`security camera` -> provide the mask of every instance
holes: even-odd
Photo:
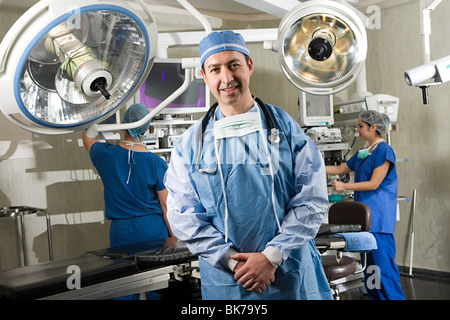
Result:
[[[414,68],[409,70],[404,73],[406,83],[410,86],[415,86],[432,79],[436,82],[440,83],[444,83],[450,80],[450,56],[445,57],[420,66]]]
[[[416,67],[405,72],[404,75],[406,83],[410,86],[417,86],[421,88],[422,92],[423,104],[429,104],[428,91],[428,86],[433,85],[444,83],[450,80],[450,56],[446,57],[442,58],[420,66]],[[433,79],[435,83],[424,83],[427,81]]]

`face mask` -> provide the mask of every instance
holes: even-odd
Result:
[[[362,149],[358,151],[358,155],[357,155],[359,159],[364,159],[368,157],[368,156],[372,154],[369,151],[372,146],[376,144],[381,140],[383,140],[384,139],[379,139],[376,141],[371,145],[367,148]]]
[[[238,137],[246,135],[255,132],[259,131],[262,127],[261,117],[259,112],[253,112],[252,111],[245,113],[226,117],[221,119],[214,122],[214,134],[216,139],[221,139],[229,137]]]
[[[358,151],[358,158],[360,159],[364,159],[368,157],[370,155],[368,147],[367,149],[362,149]]]

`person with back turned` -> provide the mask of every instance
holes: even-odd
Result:
[[[90,157],[102,180],[104,188],[105,216],[111,220],[110,233],[110,243],[111,247],[166,238],[172,235],[166,221],[166,205],[167,191],[163,181],[167,166],[165,161],[147,150],[143,142],[143,134],[149,129],[150,121],[139,127],[123,131],[123,140],[118,146],[99,141],[88,136],[86,130],[83,133],[83,142],[86,149],[89,153]],[[145,117],[150,112],[143,104],[133,104],[124,112],[123,123],[130,123],[138,121]],[[134,294],[131,298],[135,299],[139,296]]]

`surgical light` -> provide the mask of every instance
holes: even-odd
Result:
[[[301,90],[308,93],[318,95],[329,95],[344,89],[354,80],[366,58],[367,48],[367,39],[364,25],[352,8],[336,2],[324,0],[308,1],[295,7],[285,15],[279,26],[278,37],[278,52],[280,65],[288,80]]]
[[[0,45],[0,92],[2,99],[0,107],[7,118],[24,129],[37,133],[52,134],[72,132],[87,127],[89,123],[102,121],[117,111],[146,78],[155,57],[157,45],[157,33],[155,20],[143,1],[135,0],[143,8],[138,12],[132,9],[127,2],[119,0],[107,0],[103,1],[77,0],[62,1],[52,0],[42,0],[28,10],[11,28]]]

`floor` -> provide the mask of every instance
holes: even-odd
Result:
[[[402,287],[406,300],[450,300],[450,279],[446,278],[445,279],[426,276],[422,276],[412,275],[414,276],[401,275],[400,279]],[[369,300],[368,296],[364,294],[358,289],[353,289],[349,291],[341,294],[341,300]]]

